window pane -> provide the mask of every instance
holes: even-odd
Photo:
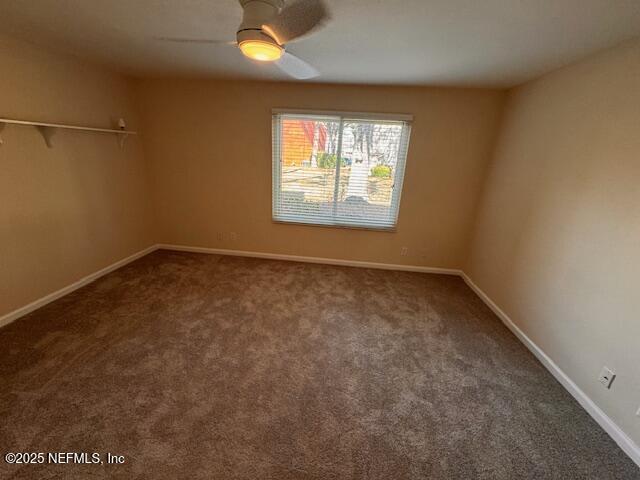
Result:
[[[282,118],[280,125],[280,142],[281,146],[280,165],[280,199],[277,210],[278,216],[285,220],[301,221],[299,217],[304,217],[304,221],[311,219],[323,223],[330,223],[333,216],[335,181],[335,159],[338,146],[339,120],[324,118],[292,116]]]
[[[394,179],[397,169],[399,148],[402,137],[403,124],[399,122],[376,122],[345,119],[343,128],[342,157],[337,212],[337,220],[341,223],[365,226],[383,224],[393,224],[395,220],[395,212],[392,203],[393,197]]]

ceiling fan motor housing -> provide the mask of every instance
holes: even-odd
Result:
[[[239,0],[243,13],[242,22],[237,31],[237,44],[243,55],[249,59],[261,62],[273,62],[288,75],[297,79],[306,79],[318,76],[318,71],[308,64],[294,55],[285,51],[285,44],[297,39],[313,30],[323,23],[329,16],[323,0],[298,0],[285,6],[285,0]]]
[[[238,44],[244,41],[254,40],[277,44],[276,40],[262,30],[263,25],[277,15],[284,6],[284,0],[238,0],[243,9],[243,17],[242,22],[237,32],[237,38]]]

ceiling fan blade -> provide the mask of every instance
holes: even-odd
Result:
[[[268,34],[272,35],[279,44],[283,45],[301,37],[309,34],[323,25],[330,19],[329,12],[322,0],[299,0],[285,8],[275,17],[268,23],[264,24],[263,28]]]
[[[313,67],[301,59],[285,51],[281,58],[275,62],[276,66],[293,78],[300,79],[310,79],[318,76],[319,72]]]
[[[167,42],[178,43],[185,43],[206,44],[210,44],[235,45],[238,44],[234,41],[227,41],[208,39],[189,38],[175,37],[155,37],[153,39]]]

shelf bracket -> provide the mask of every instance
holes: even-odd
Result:
[[[129,134],[130,133],[117,133],[118,141],[118,143],[121,149],[123,149],[127,138],[128,138]]]
[[[53,146],[52,142],[52,138],[56,131],[56,128],[47,126],[39,125],[35,126],[39,132],[42,136],[46,145],[48,148],[52,148]]]

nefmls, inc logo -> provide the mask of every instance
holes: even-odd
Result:
[[[48,463],[59,464],[65,464],[69,463],[78,464],[93,464],[101,462],[100,454],[95,452],[91,453],[85,452],[48,452]]]

